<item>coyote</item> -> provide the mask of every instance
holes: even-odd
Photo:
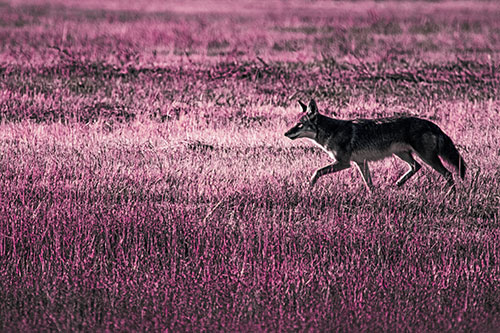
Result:
[[[448,186],[454,187],[453,175],[443,165],[438,155],[456,168],[463,180],[465,176],[466,168],[464,160],[459,154],[452,141],[437,125],[427,120],[411,117],[372,119],[340,120],[328,117],[319,113],[316,103],[312,98],[308,106],[299,100],[300,105],[305,113],[300,119],[296,125],[286,132],[285,136],[291,139],[304,138],[309,138],[333,158],[336,162],[317,170],[310,181],[312,187],[322,175],[340,171],[350,167],[350,161],[354,162],[359,170],[369,191],[373,189],[372,181],[367,161],[381,160],[394,154],[409,165],[409,170],[399,178],[396,184],[400,187],[422,167],[411,155],[415,154],[445,177]]]

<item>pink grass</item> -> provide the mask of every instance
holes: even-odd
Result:
[[[268,4],[249,2],[140,2],[54,1],[0,4],[0,300],[0,329],[7,331],[45,330],[216,331],[298,330],[373,331],[496,331],[500,326],[499,142],[500,138],[499,6],[492,2],[390,2],[273,2]],[[456,143],[471,170],[454,195],[445,196],[444,179],[426,167],[400,189],[392,183],[405,171],[403,163],[390,159],[372,164],[376,192],[369,196],[354,169],[321,179],[312,191],[307,184],[314,170],[329,162],[328,157],[307,141],[290,141],[282,135],[301,111],[296,101],[315,97],[322,112],[341,118],[372,117],[411,114],[435,121]]]

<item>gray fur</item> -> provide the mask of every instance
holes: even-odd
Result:
[[[408,164],[410,168],[404,175],[400,177],[396,184],[400,187],[422,167],[413,157],[414,154],[441,174],[450,186],[454,185],[452,174],[442,164],[439,156],[455,167],[459,172],[461,178],[465,178],[466,165],[450,138],[435,124],[427,120],[414,117],[407,117],[372,119],[340,120],[328,117],[319,113],[315,100],[311,100],[306,110],[304,103],[299,102],[306,113],[293,128],[284,134],[291,139],[302,138],[309,138],[317,144],[334,159],[335,163],[317,170],[310,181],[313,186],[322,175],[343,170],[350,166],[352,160],[357,166],[369,190],[373,187],[368,165],[369,161],[381,160],[394,154]]]

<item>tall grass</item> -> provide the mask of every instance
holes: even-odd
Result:
[[[71,6],[53,2],[47,6],[6,4],[1,8],[0,63],[0,326],[1,330],[209,330],[474,331],[497,330],[500,324],[499,171],[500,119],[497,20],[500,8],[493,3],[352,3],[272,3],[268,7],[245,2],[241,5],[194,4],[153,2],[143,9],[119,2],[82,2]],[[309,142],[291,141],[282,135],[299,115],[298,99],[316,98],[322,113],[342,118],[369,117],[410,114],[434,120],[456,142],[470,169],[465,181],[459,183],[455,194],[447,195],[442,177],[425,167],[401,189],[393,184],[406,169],[402,162],[390,159],[372,164],[376,192],[369,196],[354,169],[322,178],[311,191],[307,183],[315,169],[331,161]]]

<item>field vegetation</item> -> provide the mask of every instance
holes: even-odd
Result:
[[[461,2],[199,1],[52,1],[0,1],[0,331],[56,330],[61,331],[186,331],[325,330],[342,331],[494,331],[500,329],[500,6],[494,2]],[[376,191],[370,196],[355,169],[323,177],[311,191],[308,182],[315,169],[330,162],[327,155],[307,141],[290,141],[283,134],[300,116],[299,98],[305,102],[314,97],[322,113],[343,119],[411,115],[433,120],[452,138],[468,165],[466,180],[457,184],[457,192],[446,196],[445,179],[426,166],[400,189],[393,184],[407,167],[396,158],[373,163],[372,170]]]

